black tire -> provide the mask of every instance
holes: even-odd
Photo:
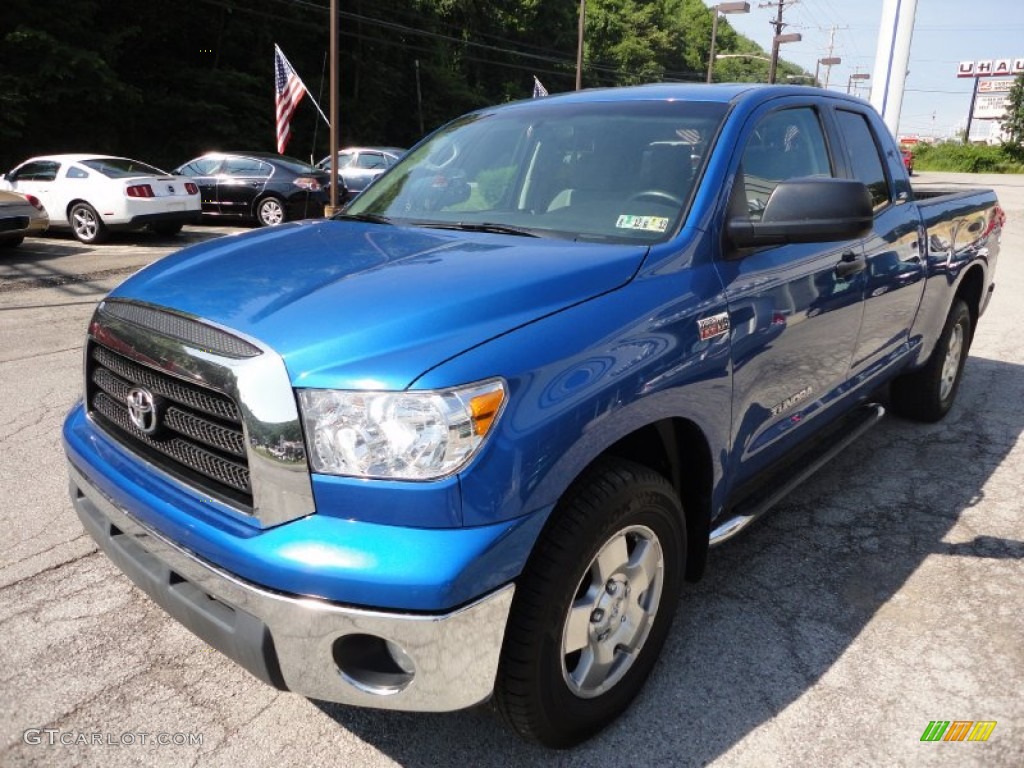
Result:
[[[283,201],[279,198],[273,196],[269,196],[260,200],[257,204],[255,210],[255,216],[257,223],[261,226],[275,226],[283,223],[287,221],[287,212]]]
[[[150,230],[155,234],[168,237],[173,236],[179,233],[184,225],[180,222],[163,222],[149,225]]]
[[[891,389],[891,404],[898,415],[917,421],[934,422],[941,420],[950,410],[958,392],[972,337],[971,315],[965,301],[955,298],[939,339],[925,367],[903,375],[893,381]]]
[[[13,248],[19,246],[24,240],[24,236],[14,236],[16,237],[0,238],[0,248]]]
[[[93,207],[86,202],[77,202],[71,206],[68,216],[75,237],[80,241],[87,244],[96,244],[104,242],[109,236],[108,230]]]
[[[671,485],[659,474],[633,462],[612,459],[598,461],[571,488],[555,510],[518,581],[500,659],[494,700],[499,713],[521,736],[553,748],[567,748],[587,739],[618,716],[640,691],[661,650],[678,603],[685,565],[686,537],[682,507]],[[598,658],[614,658],[605,673]],[[609,566],[625,557],[618,572]],[[622,646],[635,648],[632,654],[622,653]],[[584,670],[591,669],[596,673],[588,678]],[[567,650],[581,641],[577,650]]]

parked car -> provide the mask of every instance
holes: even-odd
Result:
[[[175,235],[185,223],[199,221],[199,189],[191,182],[143,162],[123,157],[92,154],[63,154],[31,158],[0,178],[0,188],[36,196],[48,214],[50,226],[54,228],[70,227],[75,236],[84,243],[101,243],[112,230],[128,230],[146,227],[161,235]]]
[[[264,152],[234,153],[211,152],[187,162],[174,171],[195,181],[201,191],[203,215],[235,217],[255,221],[262,226],[274,226],[290,220],[322,217],[327,199],[329,175],[300,160]]]
[[[908,175],[913,175],[914,159],[912,149],[905,147],[901,147],[900,150],[903,163]]]
[[[627,707],[655,666],[675,614],[716,546],[730,540],[882,419],[888,407],[907,419],[936,422],[954,407],[975,329],[992,296],[1004,216],[991,189],[913,189],[888,128],[869,103],[831,90],[783,86],[678,84],[582,91],[488,108],[440,128],[334,218],[197,244],[130,277],[97,306],[85,336],[83,397],[64,421],[71,499],[85,528],[111,560],[173,617],[269,684],[320,700],[397,710],[442,711],[472,706],[489,698],[515,731],[550,746],[568,747],[594,734]],[[854,457],[848,472],[906,472],[906,467],[861,466]],[[675,653],[698,662],[714,645]],[[739,722],[749,719],[740,700],[727,702]],[[964,468],[976,461],[976,446],[963,445]],[[905,535],[895,514],[891,537]],[[794,630],[793,648],[809,640]]]
[[[33,195],[23,195],[12,191],[0,190],[0,248],[17,246],[23,241],[25,236],[40,234],[49,227],[49,218],[39,199]]]
[[[347,198],[353,197],[364,189],[373,180],[397,162],[407,150],[393,147],[349,147],[338,152],[338,172],[347,192]],[[330,172],[330,156],[328,155],[317,164],[317,168]]]

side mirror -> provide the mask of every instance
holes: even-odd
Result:
[[[854,239],[865,236],[872,228],[873,212],[870,194],[866,186],[858,181],[828,178],[801,178],[781,182],[771,194],[759,221],[736,216],[727,223],[728,235],[733,244],[740,248],[799,243],[828,242]]]

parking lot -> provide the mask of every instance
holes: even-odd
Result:
[[[0,519],[0,674],[5,695],[0,706],[0,765],[465,766],[548,764],[567,766],[1024,765],[1024,401],[1024,177],[921,174],[914,183],[995,187],[1007,212],[995,297],[977,332],[957,405],[944,422],[927,426],[888,418],[747,533],[714,552],[704,581],[688,586],[660,663],[635,705],[603,734],[572,751],[557,754],[517,741],[487,706],[438,716],[343,708],[272,690],[209,648],[133,588],[85,536],[68,500],[59,424],[81,390],[81,349],[86,324],[96,302],[127,275],[187,244],[246,231],[245,227],[194,226],[173,239],[142,233],[116,235],[108,245],[84,246],[67,235],[49,235],[0,253]],[[932,720],[997,721],[988,742],[920,742]]]

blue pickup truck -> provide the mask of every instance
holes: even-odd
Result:
[[[361,706],[418,711],[454,711],[489,699],[518,733],[552,747],[569,747],[593,734],[628,706],[654,665],[678,606],[682,581],[700,578],[711,548],[736,534],[891,410],[912,420],[938,420],[953,405],[976,324],[991,296],[1004,214],[990,190],[914,192],[896,144],[866,102],[819,89],[736,85],[659,85],[575,93],[484,109],[453,121],[424,140],[333,220],[300,222],[206,242],[165,258],[127,280],[97,306],[85,340],[85,393],[63,425],[72,500],[85,528],[117,566],[167,612],[260,679],[309,697]]]

